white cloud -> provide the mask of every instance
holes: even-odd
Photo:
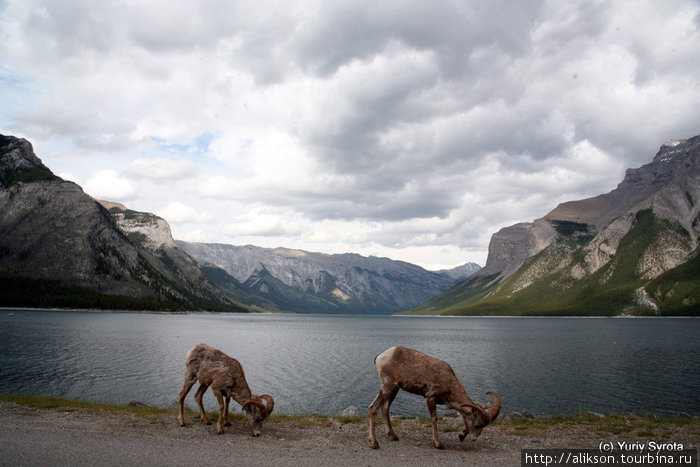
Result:
[[[198,230],[194,230],[182,233],[178,238],[179,239],[190,242],[210,242],[214,239],[211,234],[201,229],[196,229]]]
[[[223,232],[227,235],[233,237],[253,236],[268,237],[283,237],[289,235],[297,235],[303,233],[301,225],[293,221],[288,220],[279,214],[254,211],[238,217],[224,227]]]
[[[133,160],[125,172],[134,178],[146,178],[156,180],[173,180],[194,177],[198,171],[197,165],[193,161],[182,159],[176,160],[160,157],[145,159],[141,158]]]
[[[58,174],[56,174],[60,177],[65,180],[71,181],[80,184],[80,178],[75,174],[71,172],[62,172]]]
[[[190,206],[179,202],[169,202],[165,208],[157,213],[161,217],[172,223],[183,223],[187,222],[196,223],[208,223],[214,221],[214,216],[209,212],[201,212]]]
[[[117,171],[110,169],[102,169],[93,174],[86,182],[83,189],[94,198],[110,201],[125,200],[134,197],[137,193],[137,188],[135,184],[129,180],[121,177]]]

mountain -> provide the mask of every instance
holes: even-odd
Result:
[[[248,311],[243,307],[235,304],[207,279],[193,260],[174,244],[167,223],[154,215],[126,210],[119,206],[112,206],[112,214],[77,185],[54,175],[34,153],[32,146],[27,140],[0,134],[0,271],[0,306],[21,306],[126,309]]]
[[[651,162],[637,169],[629,169],[621,183],[611,192],[587,199],[563,203],[540,219],[503,228],[492,236],[486,266],[443,294],[414,309],[411,313],[483,315],[627,315],[698,315],[700,311],[700,259],[698,253],[700,222],[698,203],[700,196],[700,135],[686,140],[672,140],[665,142]]]
[[[451,269],[444,269],[435,272],[439,273],[446,274],[456,280],[464,280],[477,272],[482,268],[477,263],[469,262]]]
[[[316,313],[362,313],[387,314],[411,308],[441,293],[455,284],[455,279],[445,273],[430,272],[416,265],[384,258],[366,257],[355,254],[323,254],[283,248],[270,249],[252,246],[239,246],[210,243],[190,243],[177,240],[176,244],[201,264],[214,266],[227,272],[230,278],[218,274],[227,285],[217,281],[211,270],[206,274],[235,300],[249,302],[244,299],[244,294],[253,295],[275,305],[273,310]]]

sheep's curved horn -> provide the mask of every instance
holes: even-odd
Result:
[[[245,412],[249,406],[254,406],[260,409],[262,413],[267,415],[267,410],[263,403],[255,400],[249,400],[243,404],[242,408]]]
[[[265,401],[266,409],[266,418],[272,413],[274,406],[274,400],[270,395],[266,394],[260,396],[260,398],[264,400]]]
[[[488,411],[486,410],[480,405],[476,403],[470,403],[465,403],[461,406],[466,407],[468,407],[477,411],[485,422],[483,426],[485,426],[489,424],[491,420],[490,419],[490,415]]]
[[[494,400],[494,406],[488,410],[482,406],[476,403],[466,403],[462,405],[471,408],[479,412],[485,422],[484,425],[485,426],[489,424],[496,419],[499,414],[501,406],[501,402],[500,398],[496,393],[492,392],[487,392]]]
[[[489,423],[495,420],[498,416],[500,412],[501,406],[501,400],[499,396],[495,393],[490,391],[486,394],[491,396],[494,400],[494,404],[492,408],[488,410],[489,416]]]

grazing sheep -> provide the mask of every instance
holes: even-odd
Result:
[[[219,403],[219,415],[217,423],[217,434],[224,433],[223,425],[229,426],[229,403],[231,398],[238,402],[251,420],[253,436],[260,436],[262,423],[272,412],[274,405],[274,401],[270,395],[263,395],[259,396],[252,393],[247,383],[243,369],[239,362],[220,351],[205,344],[198,344],[188,352],[185,363],[186,369],[183,387],[179,394],[179,419],[180,426],[185,426],[184,411],[184,399],[194,384],[199,380],[200,386],[194,395],[199,407],[202,421],[207,424],[212,424],[205,412],[202,401],[202,396],[210,386]]]
[[[440,449],[445,448],[438,436],[436,406],[439,403],[459,412],[463,417],[465,428],[459,435],[460,442],[469,434],[470,441],[475,442],[484,427],[497,418],[501,407],[500,397],[492,392],[487,392],[494,400],[494,406],[489,409],[471,400],[466,393],[462,384],[448,363],[413,349],[397,346],[388,349],[375,357],[375,364],[377,368],[381,385],[378,395],[368,408],[369,422],[369,440],[372,448],[379,448],[375,430],[377,410],[381,409],[386,426],[387,437],[392,440],[398,440],[391,425],[389,407],[400,389],[425,397],[432,421],[434,446]]]

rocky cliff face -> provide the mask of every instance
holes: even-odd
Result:
[[[110,206],[109,212],[119,228],[133,244],[139,247],[147,260],[157,271],[191,295],[205,297],[216,302],[227,303],[226,295],[217,287],[207,279],[206,275],[201,270],[199,264],[177,246],[172,236],[169,224],[162,218],[150,213],[132,211],[121,205],[100,201],[103,206]]]
[[[181,273],[145,248],[131,241],[102,206],[83,192],[79,186],[55,176],[34,153],[31,144],[23,139],[0,135],[0,261],[0,280],[4,284],[0,299],[5,305],[128,308],[199,308],[213,306],[222,298],[221,307],[229,307],[229,301],[219,292],[214,294],[212,284],[204,285],[201,272],[197,270],[200,279],[189,276],[193,283],[174,280]]]
[[[365,257],[354,254],[331,255],[281,248],[269,249],[252,246],[237,246],[222,244],[190,243],[177,241],[178,245],[201,264],[213,264],[223,269],[251,290],[277,303],[280,309],[301,312],[331,312],[390,313],[410,308],[429,299],[455,284],[455,279],[446,274],[431,272],[412,264],[385,258]]]
[[[594,226],[600,231],[619,217],[645,209],[652,209],[655,215],[681,224],[697,240],[700,226],[697,221],[700,190],[698,174],[698,161],[700,150],[700,135],[686,140],[670,140],[663,144],[652,162],[637,169],[628,169],[624,178],[617,188],[609,193],[585,200],[563,203],[545,216],[545,220],[559,220],[579,222]]]
[[[667,141],[649,164],[628,171],[616,189],[606,194],[587,199],[563,203],[541,219],[504,228],[492,236],[487,265],[455,290],[426,304],[422,310],[443,310],[449,308],[457,312],[489,312],[506,314],[577,313],[609,314],[630,313],[653,314],[696,314],[700,304],[700,274],[694,265],[698,260],[700,221],[698,202],[700,198],[700,135],[686,140]],[[685,272],[681,280],[677,279],[679,267]]]

